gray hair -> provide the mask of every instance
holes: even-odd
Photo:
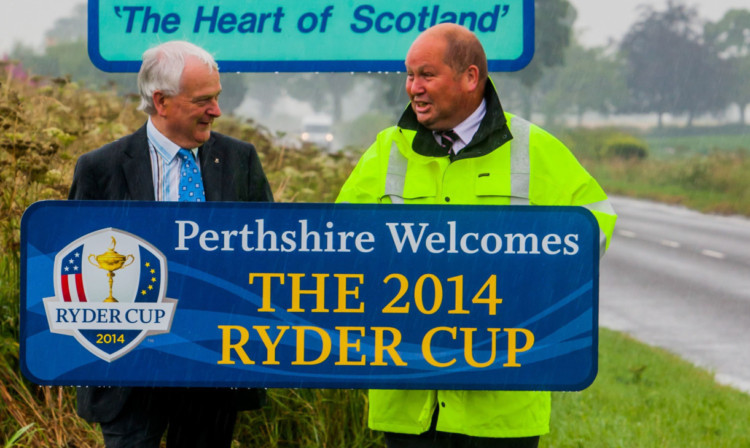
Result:
[[[185,63],[188,58],[193,57],[204,63],[213,70],[218,71],[218,66],[211,54],[205,50],[191,43],[184,41],[170,41],[144,51],[142,58],[142,64],[138,74],[138,86],[141,99],[139,109],[150,115],[155,114],[156,111],[153,100],[154,91],[160,91],[169,96],[177,95],[180,91],[180,82]]]

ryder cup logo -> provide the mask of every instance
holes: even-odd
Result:
[[[167,282],[167,262],[163,254],[149,243],[129,233],[111,228],[107,228],[86,235],[69,244],[56,255],[53,272],[55,296],[43,299],[51,332],[73,336],[86,349],[101,359],[110,362],[122,357],[140,344],[146,336],[169,332],[177,300],[166,298]]]

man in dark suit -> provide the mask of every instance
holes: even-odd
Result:
[[[147,123],[134,133],[81,156],[77,163],[69,197],[76,200],[239,201],[274,201],[254,145],[211,131],[213,120],[221,115],[218,100],[221,89],[218,67],[212,56],[204,50],[187,42],[174,41],[162,44],[145,52],[138,78],[142,109],[150,116]],[[166,429],[168,447],[230,447],[238,410],[259,409],[265,400],[265,391],[256,389],[234,390],[183,388],[82,388],[78,388],[78,414],[90,422],[99,422],[108,448],[133,447],[158,447]],[[200,171],[195,192],[190,199],[182,196],[180,178],[186,169]]]

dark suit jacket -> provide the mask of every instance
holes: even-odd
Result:
[[[83,155],[78,159],[68,199],[81,200],[154,200],[155,196],[146,129],[145,125],[136,132]],[[207,201],[236,201],[273,202],[271,190],[257,154],[253,145],[212,131],[211,137],[198,151]],[[108,422],[116,417],[134,393],[134,388],[83,387],[78,389],[78,414],[91,422]],[[216,389],[216,401],[238,410],[259,408],[264,403],[265,391],[260,389],[228,390]],[[148,394],[149,389],[139,388],[138,395]],[[188,395],[192,389],[184,389]]]
[[[134,133],[81,156],[76,165],[73,181],[68,199],[87,200],[154,200],[155,197],[146,130],[145,125]],[[212,131],[211,137],[198,151],[203,182],[207,201],[238,201],[267,202],[273,201],[271,190],[253,145]]]

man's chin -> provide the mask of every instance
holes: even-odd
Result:
[[[198,133],[194,136],[195,140],[198,145],[201,145],[210,139],[210,130],[207,131]]]
[[[430,129],[434,122],[433,116],[430,114],[423,114],[417,113],[416,116],[418,122],[422,125]]]

